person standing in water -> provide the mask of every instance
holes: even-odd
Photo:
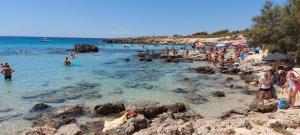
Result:
[[[71,64],[71,62],[68,57],[66,57],[64,62],[65,66],[70,66]]]
[[[4,75],[4,79],[7,80],[11,80],[12,78],[12,73],[15,71],[11,68],[10,67],[8,64],[2,69],[1,73],[5,74]]]

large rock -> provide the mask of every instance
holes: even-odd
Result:
[[[96,114],[101,116],[106,115],[114,114],[119,113],[125,111],[125,107],[124,104],[118,103],[105,103],[107,104],[99,105],[95,106],[94,111],[95,109]]]
[[[140,131],[133,134],[135,135],[181,135],[192,135],[194,131],[193,123],[194,121],[202,118],[202,116],[195,113],[185,112],[183,113],[173,113],[175,114],[165,113],[161,114],[161,115],[153,120],[149,128],[143,129]]]
[[[186,112],[187,110],[187,109],[184,103],[177,103],[167,106],[167,108],[168,112],[175,113],[182,112]]]
[[[60,128],[62,126],[78,122],[75,120],[77,119],[71,118],[55,118],[44,117],[40,118],[33,122],[33,126],[36,127],[42,127],[48,125],[46,126],[50,126],[56,129]]]
[[[151,104],[137,105],[133,105],[128,108],[134,109],[135,112],[139,114],[143,114],[146,118],[150,119],[154,118],[163,113],[167,112],[176,113],[181,112],[185,112],[187,110],[185,104],[181,103],[174,103],[176,104],[169,105],[165,105]]]
[[[142,115],[138,115],[135,117],[133,117],[129,119],[126,123],[115,128],[105,132],[106,135],[130,135],[140,130],[148,127],[149,123],[150,123],[148,119],[147,119]]]
[[[48,126],[43,126],[45,127],[37,127],[31,128],[27,130],[26,130],[21,134],[26,135],[54,135],[54,134],[56,131],[56,129]]]
[[[73,123],[74,124],[63,125],[65,126],[60,127],[54,135],[82,135],[83,133],[83,132],[78,125]]]
[[[76,106],[69,106],[58,108],[54,110],[50,113],[50,117],[53,118],[71,118],[76,117],[80,115],[84,112],[84,110],[82,106],[74,105]]]
[[[76,44],[74,47],[75,52],[80,53],[96,52],[98,52],[99,51],[98,47],[94,45],[84,44]]]
[[[275,112],[277,109],[277,102],[275,100],[271,99],[272,100],[256,100],[251,103],[250,108],[251,111],[264,113]]]

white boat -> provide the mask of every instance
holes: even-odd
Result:
[[[51,41],[47,38],[41,38],[43,39],[39,42],[49,42]]]

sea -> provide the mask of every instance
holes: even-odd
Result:
[[[34,105],[38,103],[46,103],[52,106],[61,106],[79,104],[92,108],[96,105],[111,102],[124,102],[126,105],[134,103],[145,102],[155,102],[163,104],[171,104],[177,102],[184,102],[191,110],[196,111],[208,118],[215,118],[230,109],[240,107],[246,107],[253,98],[253,95],[250,95],[245,92],[248,88],[246,84],[241,80],[239,76],[226,75],[218,73],[211,75],[197,73],[189,69],[201,66],[212,66],[205,62],[182,63],[165,63],[158,59],[151,62],[145,62],[139,61],[137,54],[141,51],[145,51],[146,48],[151,51],[159,51],[165,49],[166,47],[179,49],[183,46],[173,45],[147,45],[144,49],[141,45],[135,44],[128,44],[126,49],[123,44],[110,44],[104,43],[102,38],[54,38],[48,37],[46,42],[42,42],[43,37],[0,37],[0,63],[7,63],[15,70],[11,81],[5,81],[3,76],[0,76],[0,135],[5,135],[16,134],[21,131],[32,126],[32,121],[24,119]],[[73,53],[67,49],[73,49],[74,45],[79,43],[82,44],[93,44],[99,47],[99,52],[95,53],[77,53],[77,59],[71,59],[76,65],[68,67],[64,66],[64,59]],[[226,96],[221,98],[212,96],[211,92],[220,90],[225,92]],[[236,88],[228,88],[225,84],[227,78],[233,78]],[[192,49],[188,45],[187,49]],[[27,53],[20,53],[26,51]]]

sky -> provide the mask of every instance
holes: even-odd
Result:
[[[124,37],[133,37],[151,35],[172,35],[177,34],[184,35],[203,31],[212,32],[223,29],[236,30],[240,30],[251,27],[252,23],[252,17],[260,14],[260,10],[266,0],[0,0],[0,36],[30,36],[53,37],[88,37],[101,38]],[[273,0],[274,3],[282,4],[287,0]]]

